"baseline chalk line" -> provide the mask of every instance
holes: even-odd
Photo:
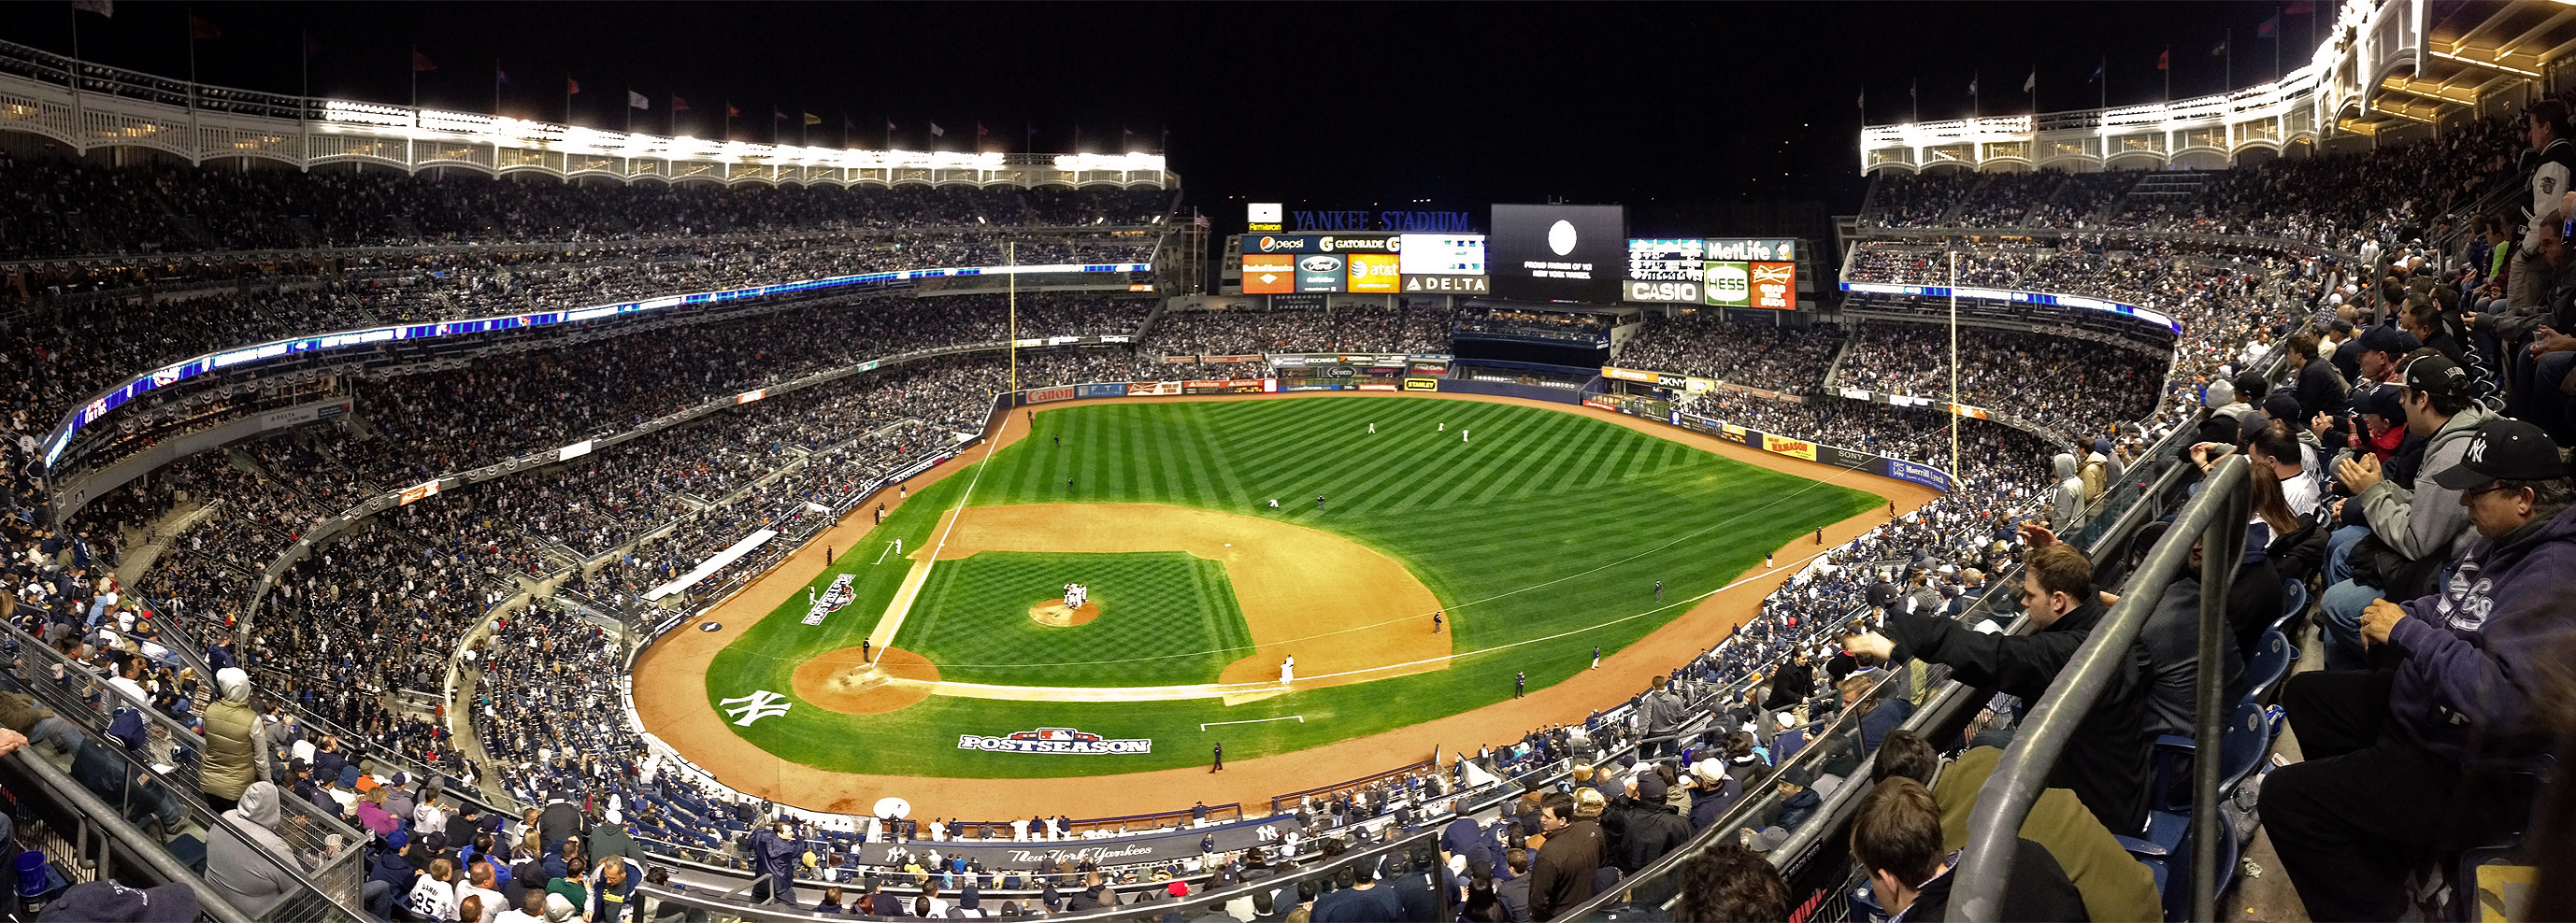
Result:
[[[1268,722],[1283,720],[1295,720],[1302,724],[1304,720],[1302,714],[1259,719],[1253,719],[1233,721],[1204,723],[1200,724],[1202,732],[1213,726]]]

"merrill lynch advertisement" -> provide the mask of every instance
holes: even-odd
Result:
[[[934,852],[943,860],[956,856],[995,870],[1035,869],[1050,858],[1067,867],[1088,859],[1101,867],[1200,856],[1203,837],[1213,837],[1218,852],[1233,852],[1277,843],[1284,830],[1268,819],[1173,831],[1157,835],[1124,837],[1103,841],[1012,842],[1006,825],[998,833],[1006,839],[989,840],[915,841],[909,844],[877,842],[860,845],[859,862],[868,865],[894,865],[898,859],[917,857],[926,861]]]

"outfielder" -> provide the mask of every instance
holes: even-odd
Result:
[[[1368,425],[1368,432],[1372,434],[1376,433],[1376,428],[1373,422]]]
[[[1279,508],[1279,503],[1274,497],[1268,501],[1268,507],[1275,510]]]

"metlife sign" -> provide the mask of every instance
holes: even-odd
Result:
[[[1795,241],[1788,239],[1707,239],[1704,254],[1707,260],[1741,261],[1795,261]]]
[[[1242,240],[1242,253],[1249,254],[1291,253],[1340,253],[1353,252],[1394,253],[1401,252],[1401,235],[1246,235]]]

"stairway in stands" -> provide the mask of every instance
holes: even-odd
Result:
[[[2195,201],[2215,178],[2215,174],[2202,171],[2158,171],[2144,174],[2104,215],[2127,219],[2123,223],[2134,224],[2172,213]]]

